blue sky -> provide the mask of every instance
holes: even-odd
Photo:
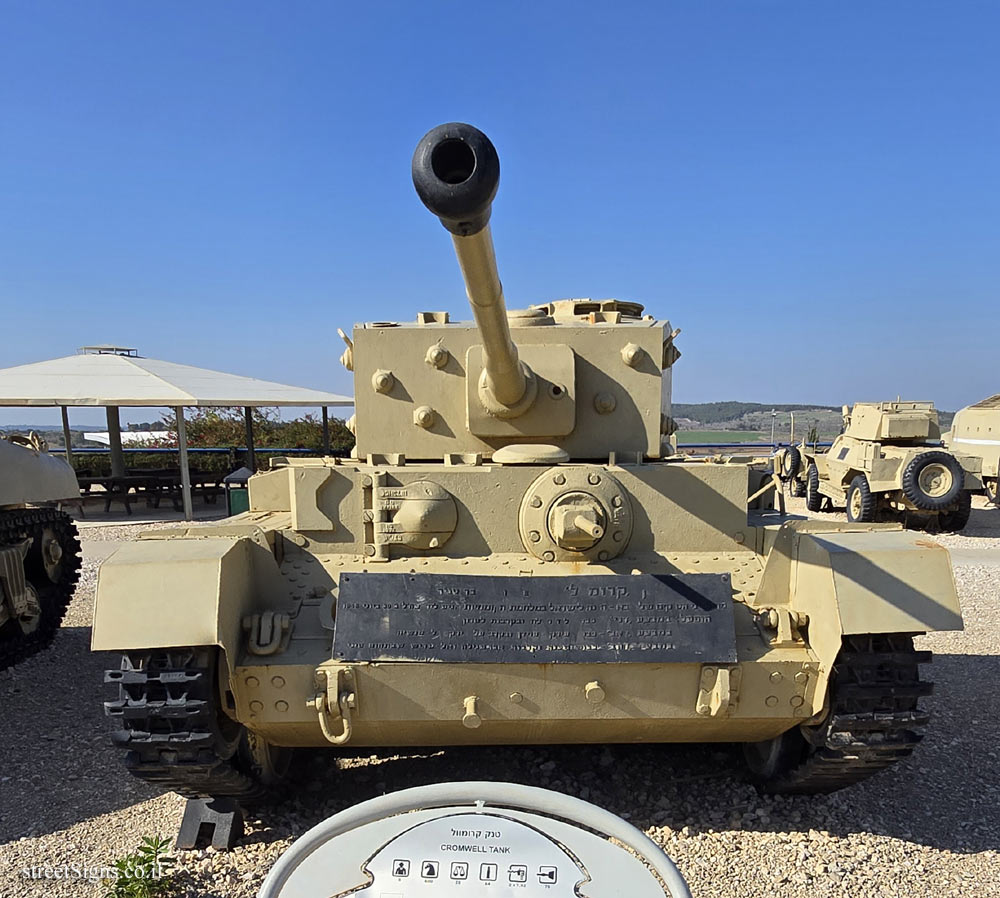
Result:
[[[512,308],[570,295],[634,299],[683,330],[673,388],[675,401],[746,400],[835,404],[903,395],[954,409],[1000,389],[996,350],[1000,336],[1000,6],[993,3],[850,2],[480,3],[79,3],[6,0],[0,37],[0,367],[64,355],[89,342],[119,342],[150,356],[317,388],[350,391],[335,330],[365,319],[410,319],[421,309],[445,309],[469,317],[447,234],[419,204],[409,179],[409,160],[418,137],[440,121],[467,120],[484,129],[499,147],[503,175],[493,221],[502,278]],[[0,422],[24,421],[26,412],[0,409]]]

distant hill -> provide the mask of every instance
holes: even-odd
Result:
[[[704,403],[672,403],[672,415],[682,430],[742,431],[770,433],[772,410],[778,413],[775,420],[776,434],[787,432],[791,412],[795,412],[796,434],[803,435],[815,426],[820,438],[831,437],[840,432],[842,422],[841,407],[803,404],[768,404],[749,402],[727,401]],[[939,410],[939,419],[943,430],[950,427],[955,413]]]
[[[840,413],[840,407],[793,404],[768,405],[750,402],[726,401],[694,404],[672,403],[673,418],[688,418],[703,425],[714,425],[737,420],[750,413],[765,413],[769,416],[772,410],[782,412],[819,410]]]

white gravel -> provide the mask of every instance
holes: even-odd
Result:
[[[653,746],[451,749],[394,755],[365,753],[339,762],[328,752],[301,753],[294,796],[249,824],[247,838],[234,852],[180,852],[179,895],[237,898],[254,895],[271,863],[301,832],[338,809],[390,790],[446,779],[506,779],[558,789],[593,801],[632,820],[668,849],[689,881],[696,898],[750,896],[830,896],[915,898],[1000,895],[1000,566],[1000,513],[978,500],[967,532],[939,538],[953,551],[966,624],[965,632],[933,634],[919,641],[936,652],[931,674],[938,687],[927,703],[934,715],[930,733],[913,758],[859,786],[827,797],[764,798],[746,782],[738,747]],[[173,794],[162,795],[128,776],[108,743],[102,671],[108,659],[89,653],[88,640],[97,562],[108,551],[104,542],[134,535],[140,527],[86,527],[82,533],[86,559],[81,584],[54,647],[0,677],[0,896],[86,896],[103,894],[100,886],[80,878],[33,880],[24,875],[32,866],[62,873],[61,865],[100,868],[135,847],[142,835],[175,835],[184,801]],[[801,503],[792,500],[789,511],[801,511]]]

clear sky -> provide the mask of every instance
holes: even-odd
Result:
[[[746,400],[834,404],[902,395],[953,409],[1000,390],[1000,5],[990,2],[621,2],[391,3],[285,2],[113,3],[4,0],[0,46],[0,367],[64,355],[89,342],[122,342],[149,356],[316,388],[350,392],[336,329],[364,319],[409,319],[428,308],[469,316],[448,236],[418,202],[408,176],[412,147],[427,129],[446,120],[467,120],[486,130],[499,148],[503,175],[493,221],[501,273],[511,307],[572,295],[636,300],[683,330],[674,381],[675,401]],[[43,413],[0,409],[0,423],[43,419]]]

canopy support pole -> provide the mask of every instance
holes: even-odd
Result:
[[[193,520],[193,513],[190,476],[187,447],[186,430],[183,407],[175,407],[178,442],[183,507],[185,520],[189,521]]]
[[[111,473],[113,477],[124,477],[126,473],[122,444],[119,411],[117,406],[106,406],[106,412],[109,436],[111,467]]]
[[[71,442],[71,434],[68,415],[68,408],[65,406],[61,406],[61,413],[65,447],[65,457],[68,464],[73,468],[73,458]]]
[[[330,441],[329,422],[328,409],[325,405],[322,409],[322,426],[323,448],[324,456],[329,457],[330,455]]]
[[[252,409],[251,407],[245,407],[246,444],[247,448],[246,462],[247,466],[252,473],[256,473]]]

